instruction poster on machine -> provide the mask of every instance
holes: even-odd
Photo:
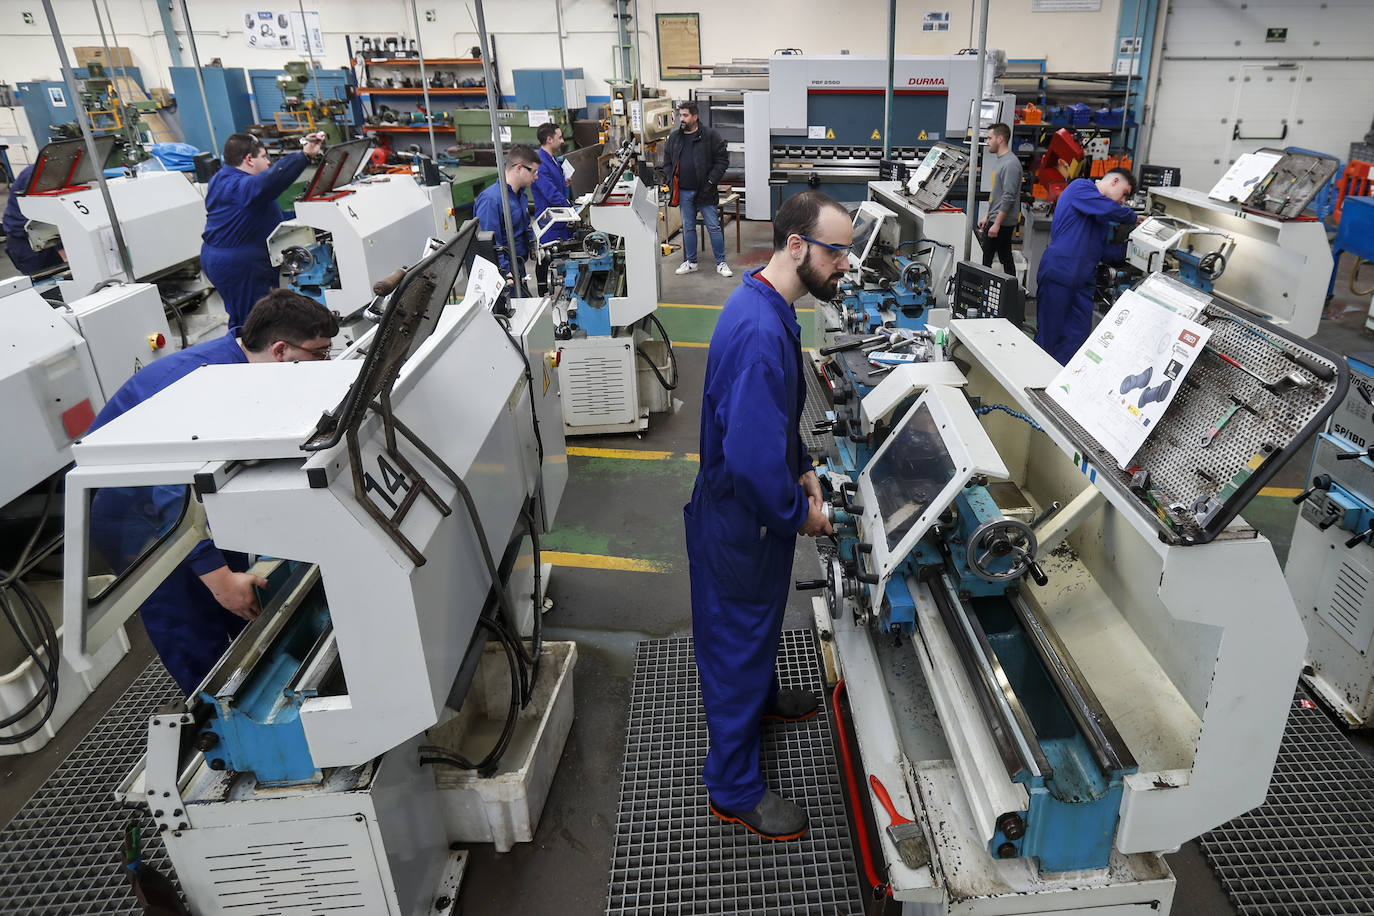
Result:
[[[242,13],[243,32],[246,44],[254,48],[273,50],[296,50],[322,56],[325,52],[318,11],[304,12],[285,10],[247,10]]]
[[[1048,394],[1091,435],[1125,468],[1163,415],[1210,336],[1210,330],[1189,318],[1187,309],[1176,311],[1133,290],[1124,293],[1047,389]]]

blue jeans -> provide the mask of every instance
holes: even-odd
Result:
[[[720,223],[718,206],[714,205],[696,205],[697,190],[679,190],[679,197],[682,222],[684,261],[695,263],[697,259],[698,233],[696,222],[697,211],[701,213],[710,239],[712,250],[717,264],[725,264],[725,248],[723,231]]]

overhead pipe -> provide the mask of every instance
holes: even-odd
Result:
[[[982,0],[978,41],[978,90],[970,114],[970,148],[969,173],[966,203],[966,213],[962,260],[969,260],[971,255],[972,236],[976,225],[979,181],[981,164],[979,153],[982,138],[979,129],[981,117],[981,103],[986,91],[986,51],[989,5],[989,0]]]
[[[211,155],[219,155],[221,150],[216,137],[207,96],[202,70],[186,0],[180,0],[180,4],[187,35],[187,39],[191,49],[194,68],[211,140]]]
[[[883,158],[888,160],[891,155],[892,108],[893,104],[895,63],[896,0],[889,0],[887,67],[887,76],[884,105]]]
[[[495,94],[495,75],[492,68],[490,42],[485,23],[483,0],[474,0],[484,76],[500,191],[501,208],[505,231],[507,252],[516,291],[522,297],[526,295],[524,280],[525,263],[517,257],[517,249],[506,179],[506,163],[496,115],[497,105]]]
[[[416,0],[410,0],[410,8],[415,29],[416,41],[422,92],[428,129],[428,136],[430,144],[430,155],[437,160],[438,154],[434,133],[434,113],[428,91],[428,80],[426,71],[423,44],[420,34],[420,22],[417,9]],[[489,56],[484,44],[484,61]]]

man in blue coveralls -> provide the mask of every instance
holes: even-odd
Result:
[[[29,185],[34,167],[30,165],[22,170],[11,185],[8,199],[3,215],[3,227],[6,253],[16,268],[25,275],[32,275],[62,265],[63,259],[59,249],[54,247],[35,251],[30,245],[25,230],[27,219],[22,213],[19,202]]]
[[[1066,364],[1091,333],[1092,287],[1096,265],[1102,261],[1112,223],[1136,222],[1138,215],[1121,203],[1135,190],[1135,176],[1124,168],[1115,168],[1099,179],[1079,178],[1068,184],[1057,201],[1051,227],[1051,238],[1038,266],[1036,301],[1037,327],[1035,342],[1061,364]]]
[[[540,145],[538,152],[539,170],[532,186],[535,218],[551,207],[569,207],[569,186],[572,180],[564,175],[562,166],[557,157],[566,145],[562,128],[551,122],[547,122],[538,128],[537,135]],[[560,224],[551,228],[540,241],[546,243],[558,240],[566,240],[572,236],[572,228],[567,224]]]
[[[245,625],[260,613],[253,586],[266,586],[266,581],[246,572],[249,560],[245,554],[221,550],[209,539],[201,541],[139,608],[146,631],[169,673],[187,695],[194,691]],[[98,429],[203,365],[328,360],[332,337],[338,333],[338,321],[321,303],[290,290],[276,289],[254,306],[238,337],[233,332],[163,357],[130,377],[99,413],[90,431]],[[176,522],[184,500],[185,487],[110,487],[98,491],[91,508],[92,543],[116,573],[125,569]]]
[[[224,142],[223,167],[210,179],[206,196],[206,222],[200,259],[203,270],[224,301],[231,331],[242,327],[253,304],[279,285],[279,269],[271,265],[266,244],[269,235],[285,217],[276,199],[300,176],[309,162],[319,157],[325,135],[317,133],[304,138],[302,151],[289,154],[271,163],[262,142],[249,134],[233,134]]]
[[[684,510],[690,572],[694,643],[710,745],[703,769],[712,814],[771,840],[791,840],[806,833],[810,821],[803,808],[767,789],[760,770],[760,723],[765,718],[796,722],[818,712],[818,699],[804,690],[779,688],[775,667],[797,535],[818,536],[833,531],[823,512],[823,495],[798,429],[806,394],[800,327],[792,304],[805,293],[830,300],[847,267],[852,238],[851,219],[841,206],[821,192],[807,191],[785,200],[773,224],[774,253],[766,266],[747,274],[725,305],[710,342],[703,394],[699,470],[690,504]]]
[[[529,146],[517,145],[505,151],[505,182],[491,185],[480,193],[474,202],[474,215],[482,230],[494,233],[499,268],[509,283],[518,283],[516,295],[524,295],[524,264],[534,246],[530,217],[526,201],[525,190],[534,184],[540,169],[540,157]],[[512,264],[507,248],[505,227],[500,195],[503,183],[509,200],[513,234],[515,238],[515,255],[519,269],[512,273]]]

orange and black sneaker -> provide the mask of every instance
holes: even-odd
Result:
[[[762,719],[789,722],[803,721],[816,715],[820,709],[820,704],[816,697],[809,691],[796,688],[781,688],[778,693],[777,701],[771,709],[763,714]]]
[[[720,807],[713,801],[708,800],[711,813],[722,820],[731,823],[738,823],[746,829],[766,839],[777,841],[785,841],[797,839],[805,835],[809,828],[809,818],[805,810],[793,802],[783,798],[770,790],[765,791],[758,804],[749,812],[731,812]]]

